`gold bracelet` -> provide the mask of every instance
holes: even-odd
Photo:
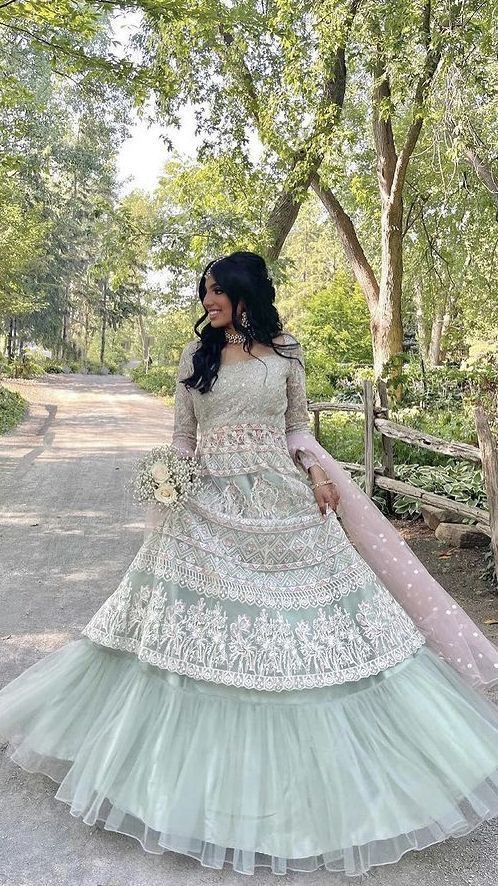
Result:
[[[323,485],[330,485],[328,484],[334,485],[333,481],[329,479],[325,480],[319,481],[313,484],[311,488],[313,489]]]

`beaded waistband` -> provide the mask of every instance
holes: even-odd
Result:
[[[220,426],[209,429],[200,433],[199,444],[200,448],[204,453],[215,452],[221,449],[225,451],[238,451],[246,449],[251,450],[273,448],[287,448],[286,431],[269,425],[253,424],[240,424],[242,425]]]

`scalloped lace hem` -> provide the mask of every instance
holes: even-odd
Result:
[[[371,660],[339,671],[281,675],[255,674],[241,671],[223,670],[207,665],[200,665],[152,650],[143,646],[140,641],[132,638],[118,637],[106,633],[90,625],[81,630],[81,634],[87,637],[93,642],[109,648],[134,653],[138,660],[175,673],[211,683],[265,691],[282,691],[318,688],[358,681],[366,677],[373,676],[409,658],[425,644],[425,638],[417,632],[400,646],[393,648]]]

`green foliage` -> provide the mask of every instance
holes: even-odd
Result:
[[[307,361],[307,370],[312,362],[307,377],[307,387],[309,399],[316,400],[323,400],[332,399],[337,402],[362,403],[363,399],[363,381],[368,380],[373,381],[373,368],[369,366],[361,366],[351,363],[337,363],[332,360],[318,358],[313,354],[312,359]]]
[[[486,497],[481,470],[464,462],[453,461],[448,461],[446,465],[433,466],[417,464],[403,465],[396,466],[396,477],[401,480],[423,489],[478,508],[486,508]],[[412,517],[418,514],[423,504],[419,502],[400,495],[395,495],[393,504],[394,510],[399,516]],[[472,522],[463,518],[461,522]]]
[[[364,425],[362,413],[334,412],[321,414],[320,422],[321,430],[321,443],[332,455],[336,460],[355,463],[362,463],[364,459]],[[380,437],[376,434],[375,443],[376,449],[375,454],[377,462],[380,463],[381,453]]]
[[[23,44],[28,50],[44,52],[59,76],[65,76],[77,82],[81,90],[96,90],[100,84],[105,83],[112,85],[119,84],[120,88],[142,99],[153,84],[150,71],[113,53],[114,43],[113,39],[101,39],[102,32],[108,13],[127,6],[118,0],[108,0],[104,3],[96,3],[77,0],[53,0],[49,3],[41,3],[34,0],[7,0],[0,5],[0,24],[3,34],[9,42]],[[11,91],[21,90],[12,77]]]
[[[2,360],[0,367],[0,374],[7,378],[22,378],[26,379],[39,377],[44,374],[44,367],[42,362],[28,354],[24,354],[11,360]]]
[[[279,275],[276,304],[286,328],[300,336],[309,301],[314,294],[324,289],[333,275],[345,269],[346,265],[341,249],[330,221],[324,213],[323,207],[317,196],[312,191],[302,205],[294,225],[285,242],[279,261]]]
[[[15,427],[22,419],[28,404],[18,393],[10,391],[0,385],[0,434],[3,434]]]
[[[142,388],[148,392],[158,394],[162,396],[171,396],[175,393],[177,370],[177,366],[168,366],[150,367],[146,374],[144,367],[140,366],[132,370],[130,374],[133,380]]]
[[[10,80],[0,88],[0,307],[0,318],[15,331],[8,344],[11,357],[21,352],[23,341],[35,341],[49,349],[60,363],[85,357],[93,337],[99,333],[104,350],[106,334],[140,311],[151,233],[136,199],[117,200],[117,152],[125,131],[128,100],[105,79],[113,65],[101,67],[99,77],[88,90],[84,72],[87,44],[91,44],[89,67],[94,63],[93,49],[102,49],[106,16],[88,4],[57,0],[52,11],[35,12],[34,4],[20,1],[0,7],[0,71],[8,71]],[[60,64],[57,78],[52,73],[47,47],[52,46]],[[67,66],[79,76],[64,77]],[[28,19],[21,26],[20,12]]]
[[[399,407],[420,407],[432,410],[453,408],[460,410],[465,403],[485,402],[498,403],[498,366],[483,363],[467,364],[462,367],[445,365],[423,370],[419,360],[404,354],[400,373],[396,375],[396,382],[401,383],[402,397]],[[388,390],[392,395],[394,385],[388,379]]]
[[[494,553],[490,545],[488,550],[483,551],[483,555],[484,565],[479,572],[479,577],[490,583],[495,590],[498,590],[498,576],[496,570],[496,566],[494,557]]]
[[[409,407],[391,411],[391,419],[400,423],[448,441],[460,442],[477,445],[477,437],[474,420],[471,413],[463,409],[459,411],[451,407],[449,408],[439,408],[434,411],[416,407]],[[400,441],[394,441],[395,462],[402,463],[413,463],[431,465],[446,465],[449,457],[429,450],[411,446]]]
[[[264,219],[260,208],[271,199],[272,183],[264,171],[247,168],[237,156],[223,155],[217,158],[207,159],[202,163],[177,157],[167,163],[155,195],[156,220],[154,258],[156,267],[167,268],[173,272],[171,292],[179,295],[187,282],[196,280],[202,267],[213,257],[239,249],[264,251]]]
[[[359,463],[363,462],[363,448],[364,444],[363,429],[364,425],[362,414],[334,412],[321,414],[320,422],[323,445],[339,460]],[[443,439],[475,444],[475,426],[472,419],[463,413],[457,413],[451,409],[434,412],[411,408],[393,414],[393,419],[421,431],[425,431]],[[395,464],[401,465],[446,466],[449,460],[447,456],[394,440]],[[381,464],[381,451],[380,434],[375,434],[375,453],[377,464]]]
[[[316,361],[319,365],[324,366],[328,363],[338,363],[345,362],[361,364],[372,364],[372,348],[370,334],[370,321],[364,298],[351,275],[343,271],[336,271],[328,287],[314,293],[307,302],[302,326],[301,341],[309,355],[308,363]]]
[[[44,365],[45,372],[50,373],[56,374],[63,373],[65,368],[62,363],[52,359],[47,359]]]
[[[480,508],[486,508],[486,499],[481,470],[467,463],[449,459],[426,450],[422,450],[402,444],[396,444],[395,469],[396,478],[428,491]],[[361,464],[364,460],[363,420],[361,415],[334,412],[321,416],[321,443],[338,461]],[[410,425],[422,429],[420,425],[428,424],[438,436],[444,436],[444,429],[451,425],[452,413],[448,411],[446,417],[419,412],[418,417],[412,413]],[[398,516],[412,518],[420,513],[421,503],[401,495],[393,495],[393,509]],[[383,511],[387,512],[387,496],[385,492],[377,489],[373,499]],[[378,467],[381,463],[381,448],[380,435],[375,436],[375,461]],[[356,481],[364,489],[364,476],[354,474]]]

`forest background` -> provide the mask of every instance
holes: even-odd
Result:
[[[242,247],[266,256],[278,291],[277,305],[286,327],[304,346],[309,398],[359,400],[363,378],[387,378],[395,418],[444,438],[476,443],[473,404],[481,400],[496,423],[498,399],[498,303],[496,281],[498,234],[498,14],[493,5],[471,0],[208,0],[54,0],[50,2],[0,1],[0,377],[30,377],[47,372],[129,372],[139,384],[172,402],[178,357],[202,312],[196,291],[200,272],[210,259]],[[120,197],[117,157],[134,113],[176,127],[187,104],[194,109],[199,147],[194,159],[173,151],[152,194],[137,190]],[[485,498],[479,469],[395,443],[399,477],[481,507]],[[342,461],[361,461],[362,426],[354,414],[333,413],[323,421],[324,444]],[[0,432],[13,426],[23,413],[23,399],[0,385]],[[115,20],[133,13],[138,23],[125,46],[115,39]],[[396,497],[398,513],[414,514],[417,503]]]

